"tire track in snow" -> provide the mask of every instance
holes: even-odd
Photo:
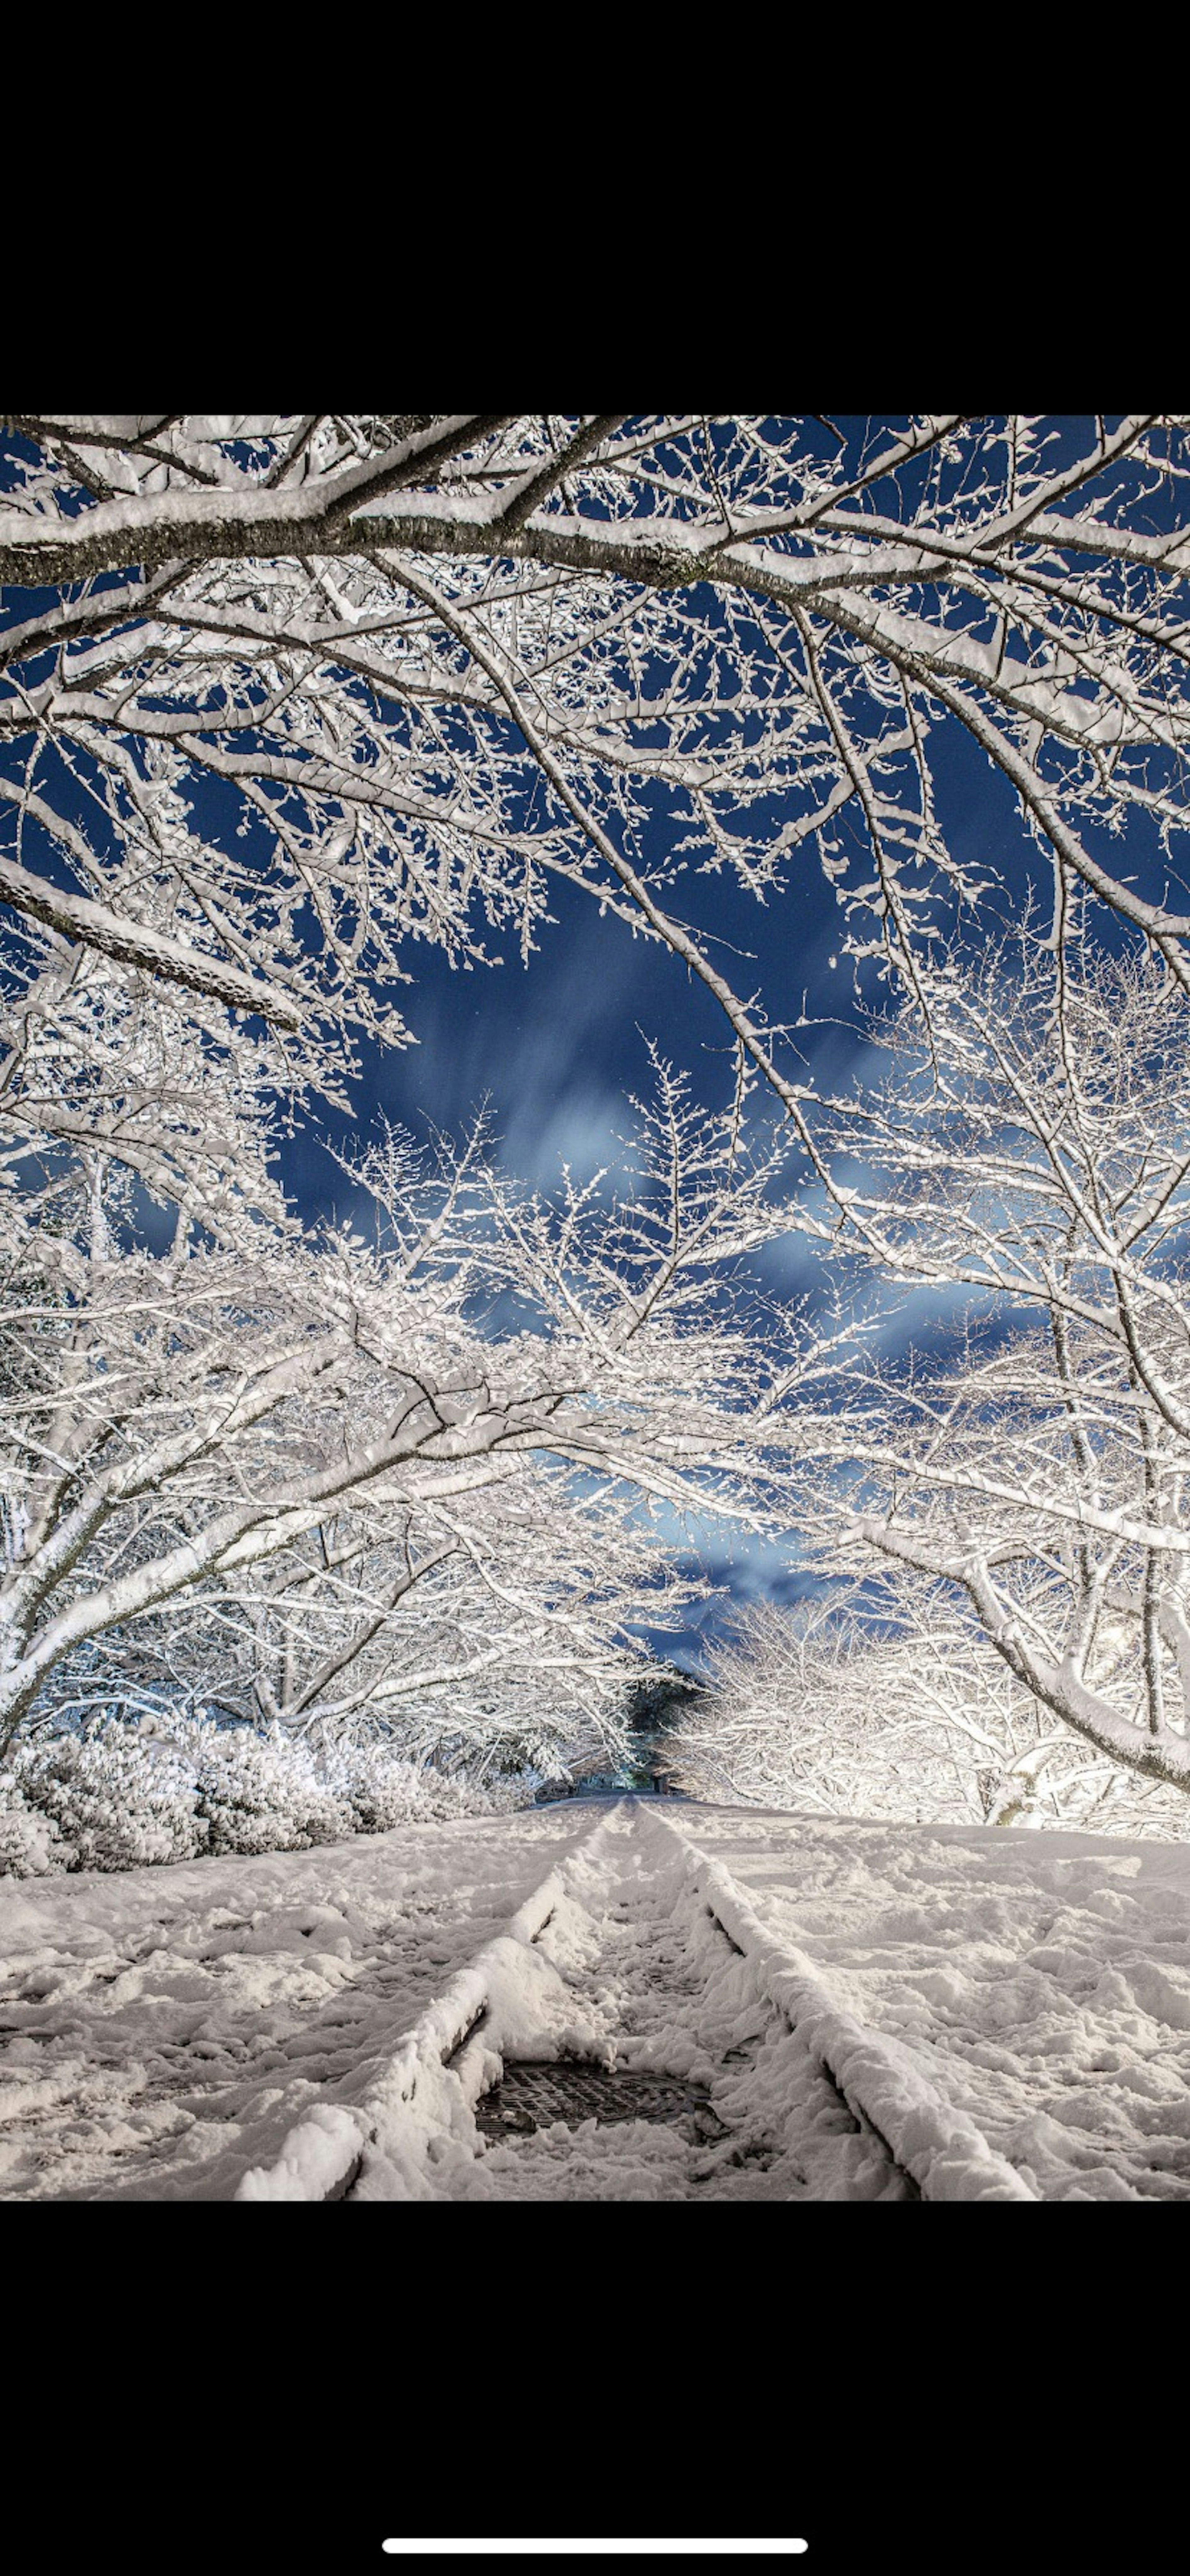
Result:
[[[290,2134],[273,2163],[244,2177],[237,2198],[808,2198],[1029,2197],[1015,2175],[897,2054],[833,2008],[805,1961],[776,1950],[726,1873],[701,1859],[676,1828],[631,1802],[604,1816],[424,2013],[362,2105],[316,2107]],[[512,2060],[573,2058],[709,2081],[722,2135],[711,2144],[684,2139],[656,2122],[565,2124],[484,2149],[473,2118],[475,2103]],[[964,2191],[951,2191],[961,2161]]]
[[[31,1937],[74,1907],[77,1927],[60,1997],[40,2002],[41,1966],[29,1978],[25,2050],[30,2133],[61,2137],[54,2169],[31,2182],[34,2196],[264,2198],[878,2198],[1035,2196],[925,2077],[899,2041],[864,2028],[835,2002],[820,1964],[771,1935],[740,1885],[653,1803],[626,1799],[577,1832],[573,1810],[483,1827],[362,1841],[332,1851],[137,1873],[137,1886],[105,1880],[91,1889],[33,1890],[26,1961],[54,1958],[54,1943]],[[656,2121],[581,2121],[482,2143],[474,2104],[518,2058],[677,2076],[711,2097],[720,2133],[688,2138]],[[119,2062],[121,2032],[133,2023],[154,2037],[139,2095]],[[73,2048],[88,2042],[90,2143],[76,2146]],[[175,2128],[119,2146],[126,2097]],[[44,2033],[67,2055],[39,2106],[32,2059]],[[116,1947],[102,1923],[106,1906],[121,1907]],[[203,2019],[231,1985],[235,2011]],[[352,1920],[367,1885],[370,1912]]]
[[[576,1863],[592,1858],[610,1822],[601,1816],[582,1840],[520,1904],[503,1929],[451,1978],[443,1993],[424,2010],[359,2108],[318,2104],[289,2133],[273,2163],[247,2172],[233,2196],[239,2201],[348,2198],[362,2182],[390,2181],[394,2188],[374,2190],[369,2197],[420,2197],[421,2164],[436,2161],[435,2149],[458,2133],[461,2115],[474,2133],[471,2106],[495,2075],[490,2049],[476,2045],[481,2025],[495,2014],[506,2046],[513,2042],[518,2018],[536,2033],[535,2012],[540,2014],[542,2043],[558,2040],[582,2049],[595,2037],[586,2027],[556,2010],[561,1981],[542,1961],[529,1962],[536,1944],[558,1910]]]

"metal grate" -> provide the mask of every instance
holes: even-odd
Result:
[[[706,2090],[678,2077],[595,2066],[584,2061],[529,2062],[507,2065],[501,2082],[480,2100],[475,2109],[476,2123],[484,2137],[495,2141],[533,2133],[559,2121],[573,2128],[589,2118],[605,2124],[642,2119],[675,2127],[693,2143],[707,2143],[725,2134],[723,2124],[712,2108]]]

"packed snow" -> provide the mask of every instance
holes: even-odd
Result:
[[[7,2198],[677,2199],[1170,2198],[1190,2196],[1190,1856],[1184,1847],[1005,1829],[933,1828],[625,1799],[561,1804],[507,1818],[413,1827],[309,1851],[11,1884],[0,1890],[0,1934],[6,1959],[0,2186]],[[703,2133],[640,2118],[565,2122],[485,2142],[473,2117],[479,2097],[519,2058],[688,2077],[714,2106]]]

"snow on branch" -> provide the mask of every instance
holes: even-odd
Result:
[[[935,759],[958,726],[1002,775],[1057,872],[1154,942],[1182,980],[1188,918],[1166,896],[1185,836],[1188,421],[1178,414],[1076,419],[941,415],[832,424],[808,417],[246,415],[140,418],[9,415],[0,548],[12,619],[0,638],[0,744],[17,803],[3,899],[74,939],[294,1028],[293,1077],[326,1080],[355,1028],[401,1043],[392,996],[420,939],[476,962],[511,938],[529,956],[558,875],[640,924],[700,976],[793,1116],[798,1092],[775,1032],[714,964],[705,937],[663,898],[672,874],[730,871],[759,899],[815,857],[847,910],[846,946],[908,980],[953,907],[986,901],[990,871],[957,856],[940,828]],[[1111,867],[1103,839],[1128,829],[1129,866]],[[78,850],[81,806],[105,822]]]

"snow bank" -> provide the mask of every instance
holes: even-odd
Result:
[[[722,1863],[703,1857],[668,1816],[649,1814],[649,1825],[677,1841],[685,1855],[689,1884],[733,1942],[758,1966],[770,1997],[818,2063],[824,2067],[854,2113],[863,2115],[928,2200],[1031,2200],[1036,2197],[1008,2161],[993,2150],[969,2116],[949,2104],[921,2072],[907,2049],[893,2037],[865,2029],[832,1999],[811,1962],[800,1950],[775,1941]]]
[[[361,2160],[366,2137],[356,2117],[338,2105],[317,2106],[289,2134],[277,2162],[269,2169],[257,2168],[244,2177],[235,2197],[246,2200],[292,2200],[329,2199],[341,2196]]]

